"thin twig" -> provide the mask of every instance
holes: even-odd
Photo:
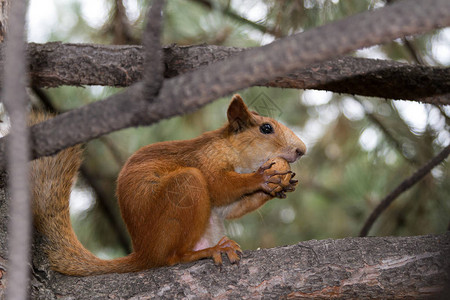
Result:
[[[408,51],[415,62],[420,65],[426,65],[423,59],[418,53],[418,52],[412,42],[405,37],[405,38],[402,39],[402,41],[405,47]]]
[[[214,4],[208,0],[192,0],[198,3],[211,10],[217,8],[225,15],[235,20],[251,27],[263,33],[269,34],[276,38],[282,37],[282,33],[278,30],[265,26],[265,25],[248,20],[232,10],[229,6],[224,7],[219,3]]]
[[[31,89],[32,89],[33,93],[37,96],[47,112],[54,114],[60,113],[54,106],[50,98],[47,94],[47,93],[42,90],[42,89],[38,87],[33,85]]]
[[[414,165],[419,165],[419,163],[416,159],[407,157],[402,150],[402,147],[401,142],[394,137],[386,125],[374,114],[370,112],[359,97],[354,96],[353,98],[358,102],[359,102],[363,109],[367,118],[381,130],[387,139],[390,144],[392,145],[399,155],[401,155],[405,160]]]
[[[132,28],[129,20],[127,16],[125,7],[122,0],[115,0],[112,10],[111,16],[108,21],[104,26],[102,34],[112,34],[113,38],[112,43],[116,45],[138,44],[138,39],[133,36],[132,32]]]
[[[115,162],[116,162],[117,166],[122,167],[125,163],[127,159],[123,153],[119,149],[115,143],[114,140],[107,136],[103,136],[99,138],[99,139],[106,147],[109,151],[113,157]]]
[[[416,49],[412,43],[405,37],[404,38],[403,36],[402,41],[405,47],[414,61],[418,64],[421,65],[425,65],[424,61],[419,54],[418,54]],[[386,0],[386,4],[390,5],[391,4],[395,2],[395,0]]]
[[[11,197],[9,211],[9,222],[8,231],[9,237],[8,250],[9,254],[8,261],[8,278],[7,295],[8,299],[28,299],[30,249],[31,243],[31,207],[30,202],[28,162],[30,157],[29,148],[29,132],[27,126],[27,112],[26,107],[28,98],[26,92],[27,81],[26,73],[25,18],[28,3],[24,0],[15,0],[11,2],[8,31],[6,41],[4,74],[2,99],[10,118],[11,123],[10,138],[7,146],[8,160],[9,188]]]
[[[95,175],[83,164],[80,169],[81,176],[85,179],[94,190],[97,197],[97,203],[101,211],[105,214],[105,218],[109,221],[109,223],[117,237],[120,245],[126,253],[131,253],[132,249],[130,241],[129,236],[125,228],[119,224],[122,220],[117,220],[117,215],[114,211],[114,208],[110,204],[107,194],[98,182]]]
[[[431,171],[435,167],[443,161],[450,153],[450,143],[440,153],[419,169],[411,176],[405,180],[383,199],[377,207],[373,211],[369,217],[366,221],[363,227],[360,232],[359,236],[362,237],[367,236],[369,231],[376,220],[385,209],[400,195],[404,192],[409,189]]]

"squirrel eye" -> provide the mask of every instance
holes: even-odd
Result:
[[[260,128],[261,133],[266,134],[270,134],[274,132],[274,130],[271,124],[267,123],[265,123],[261,125]]]

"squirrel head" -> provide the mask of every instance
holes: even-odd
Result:
[[[237,93],[232,99],[227,112],[228,122],[226,126],[227,132],[227,137],[229,144],[235,153],[233,163],[236,171],[242,173],[253,172],[268,160],[277,157],[281,157],[290,163],[294,162],[306,153],[306,147],[303,141],[296,136],[294,132],[282,124],[271,118],[262,116],[255,112],[249,110],[240,96]]]

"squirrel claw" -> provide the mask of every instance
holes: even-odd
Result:
[[[214,252],[212,256],[214,262],[216,266],[217,266],[221,267],[223,263],[221,253],[219,252]]]
[[[289,187],[285,187],[283,191],[286,192],[290,192],[295,191],[295,186],[287,186]]]
[[[280,191],[282,192],[278,192],[274,195],[277,195],[275,196],[282,199],[286,198],[286,195],[284,191]]]
[[[229,261],[233,264],[238,263],[241,258],[242,251],[239,245],[234,241],[225,236],[217,243],[217,245],[213,247],[213,252],[212,257],[214,261],[214,262],[217,266],[221,266],[223,262],[222,257],[222,253],[225,253],[227,256]]]
[[[271,168],[275,163],[276,162],[270,162],[268,165],[267,163],[267,162],[261,166],[258,171],[261,172],[262,172]]]

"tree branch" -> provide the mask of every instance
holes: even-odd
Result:
[[[419,181],[426,175],[435,167],[439,164],[446,159],[446,158],[450,153],[450,145],[447,145],[440,153],[419,169],[411,176],[405,180],[383,199],[379,204],[373,211],[369,217],[366,221],[359,235],[361,237],[365,237],[368,233],[373,224],[379,216],[397,197],[410,188]]]
[[[218,299],[301,298],[326,299],[333,298],[371,299],[378,298],[404,298],[418,299],[444,297],[450,276],[450,233],[435,236],[351,238],[336,240],[313,240],[300,243],[296,245],[253,251],[245,251],[240,266],[230,265],[226,260],[223,267],[218,269],[210,259],[187,264],[149,270],[143,272],[84,277],[65,276],[34,266],[41,274],[35,277],[32,299],[64,298],[91,299],[109,298],[132,299],[148,299],[159,298],[170,299],[181,298]]]
[[[143,77],[144,89],[143,99],[147,99],[152,100],[159,92],[164,78],[163,74],[164,70],[160,40],[161,40],[162,22],[162,13],[164,4],[164,0],[154,0],[146,18],[146,24],[142,39],[143,46],[145,50],[144,71]]]
[[[339,93],[346,93],[394,99],[417,100],[439,104],[450,103],[450,84],[446,78],[450,77],[450,68],[443,68],[412,65],[393,61],[348,57],[341,58],[314,64],[266,82],[257,84],[263,86],[304,89],[317,89],[328,90]],[[142,78],[144,56],[142,46],[113,46],[82,44],[66,44],[58,43],[36,44],[32,43],[27,46],[30,59],[30,77],[34,84],[41,87],[56,87],[62,85],[95,85],[125,87],[137,82]],[[180,47],[175,45],[164,47],[165,78],[171,78],[197,69],[204,66],[227,59],[245,50],[240,48],[206,45]],[[441,102],[428,98],[436,95],[443,95]]]
[[[8,244],[8,288],[7,293],[8,299],[27,299],[28,295],[30,250],[31,246],[31,210],[29,186],[29,173],[28,162],[30,157],[28,140],[29,134],[27,123],[26,67],[25,36],[25,17],[28,3],[24,0],[15,0],[11,4],[6,40],[7,41],[4,54],[5,59],[3,81],[2,99],[10,118],[11,125],[9,142],[7,146],[9,183],[9,189],[11,194],[10,215],[8,230],[10,237]]]
[[[239,89],[263,82],[294,71],[313,63],[339,56],[356,49],[388,41],[406,35],[415,34],[450,24],[450,2],[443,0],[429,0],[425,6],[420,0],[409,0],[371,12],[367,12],[286,38],[278,40],[269,45],[243,52],[225,61],[218,62],[189,73],[165,80],[157,99],[151,102],[142,98],[143,83],[135,84],[122,93],[111,96],[107,101],[98,101],[31,127],[34,158],[55,153],[60,150],[122,128],[141,125],[149,125],[163,119],[193,111],[217,98]],[[0,152],[3,153],[4,143],[8,136],[0,140]],[[4,166],[4,157],[0,156],[0,167]]]

